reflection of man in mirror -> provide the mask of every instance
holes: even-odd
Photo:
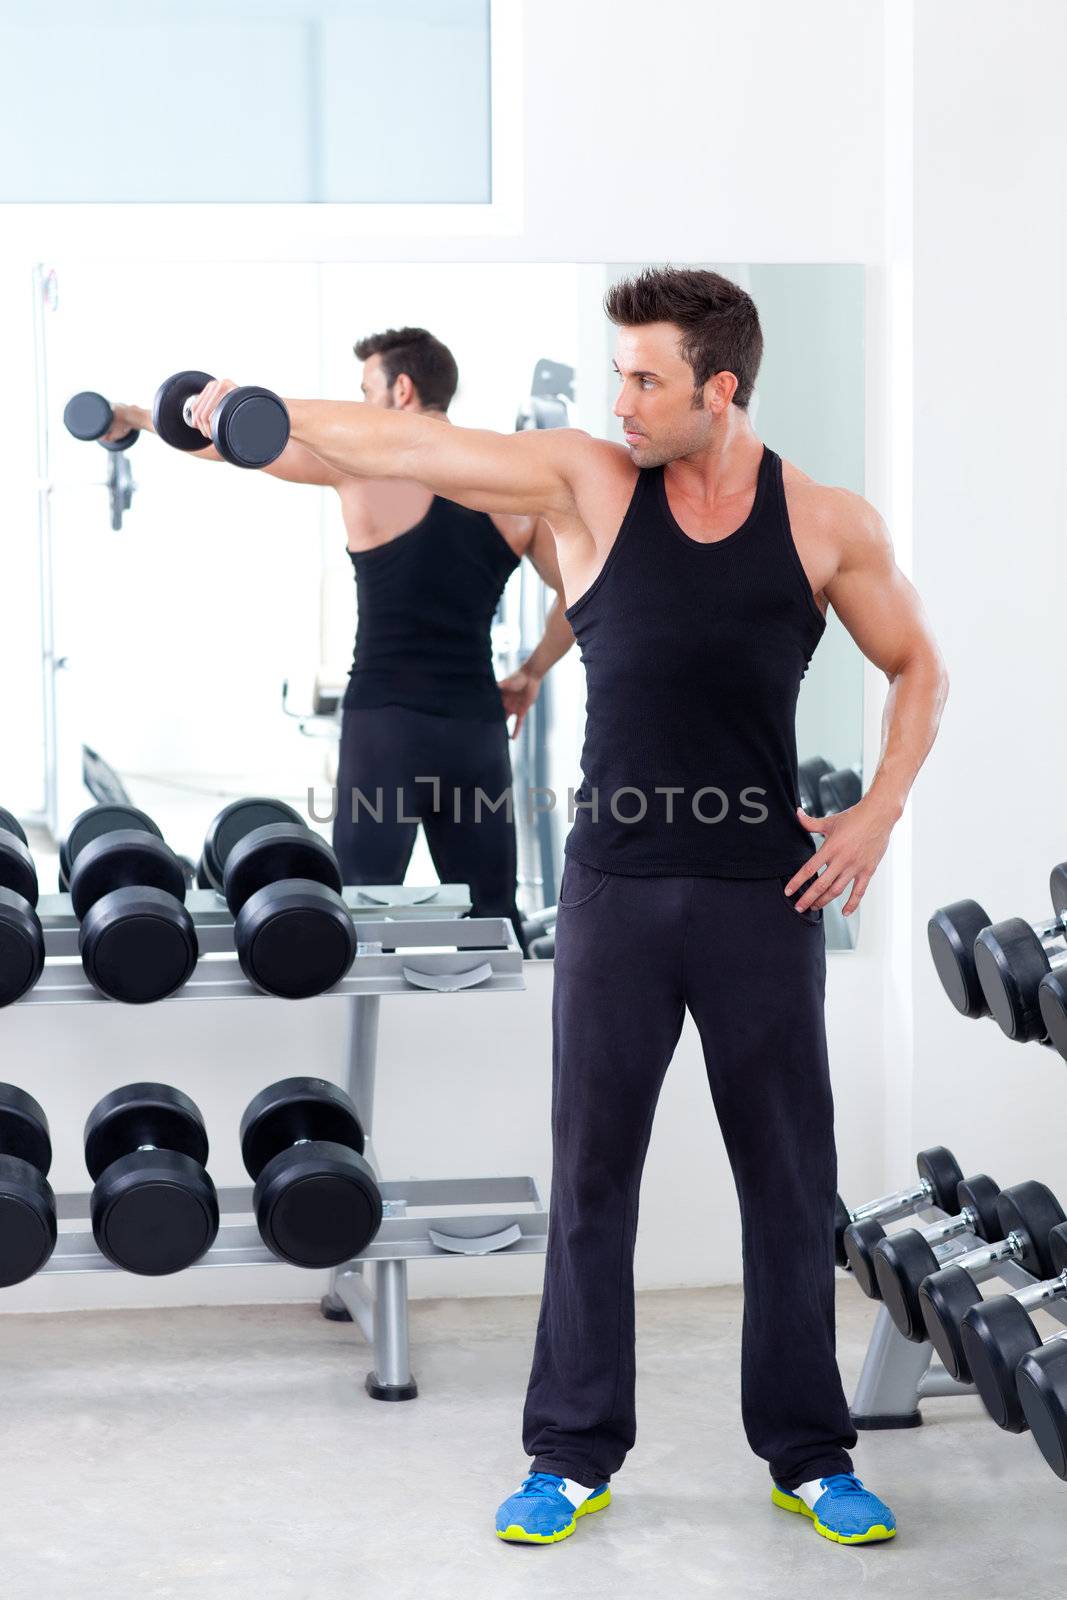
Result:
[[[751,1449],[768,1463],[775,1505],[811,1516],[816,1530],[839,1544],[883,1540],[896,1532],[892,1512],[851,1471],[856,1439],[836,1362],[834,1299],[836,1154],[824,1018],[825,955],[821,908],[847,892],[846,915],[860,903],[936,735],[948,677],[915,589],[898,568],[881,515],[858,494],[820,484],[758,439],[748,411],[764,347],[757,307],[744,289],[710,270],[648,269],[608,290],[624,443],[569,429],[502,434],[439,426],[424,417],[329,401],[289,402],[293,436],[339,472],[414,480],[476,511],[549,519],[587,677],[587,721],[578,817],[568,838],[556,933],[553,1015],[553,1173],[545,1279],[522,1436],[533,1470],[497,1512],[503,1539],[551,1542],[573,1532],[576,1515],[600,1509],[636,1435],[633,1264],[640,1182],[658,1095],[688,1010],[694,1019],[740,1203],[743,1251],[742,1417]],[[890,683],[880,758],[865,795],[832,816],[812,816],[799,808],[794,716],[800,682],[823,632],[828,606]]]
[[[338,494],[357,586],[358,623],[353,665],[343,703],[333,840],[345,884],[403,883],[421,820],[439,881],[469,884],[473,916],[508,916],[526,949],[516,899],[517,856],[507,718],[514,714],[516,738],[545,673],[573,644],[551,530],[535,513],[477,512],[410,479],[348,474],[293,439],[266,471],[288,481],[332,487]],[[451,427],[447,413],[459,380],[452,351],[424,328],[400,328],[363,338],[353,348],[363,364],[361,387],[367,406],[411,414]],[[490,629],[505,583],[524,555],[556,595],[540,642],[518,670],[498,682],[493,673]],[[132,427],[152,428],[149,411],[118,405],[108,439]],[[212,446],[195,457],[220,460]]]

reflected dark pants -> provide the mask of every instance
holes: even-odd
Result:
[[[420,820],[440,882],[469,884],[472,916],[510,918],[525,954],[521,922],[516,903],[516,835],[505,805],[490,809],[513,782],[505,719],[493,722],[432,714],[398,706],[353,708],[343,711],[333,842],[345,885],[403,884]],[[357,788],[364,796],[353,822],[352,792]],[[475,812],[476,789],[488,797]]]
[[[709,1083],[740,1203],[744,1295],[740,1406],[748,1443],[784,1487],[853,1468],[847,1451],[857,1443],[836,1362],[833,1222],[837,1166],[824,1022],[825,946],[820,914],[796,913],[783,893],[787,878],[631,877],[604,873],[566,857],[557,923],[553,1005],[552,1182],[544,1285],[523,1425],[523,1447],[537,1469],[596,1486],[617,1471],[636,1439],[633,1259],[641,1176],[660,1088],[689,1008],[699,1032]],[[704,1241],[695,1229],[691,1247],[698,1262]]]

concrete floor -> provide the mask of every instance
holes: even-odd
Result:
[[[355,1595],[362,1600],[504,1600],[520,1596],[565,1600],[788,1596],[806,1600],[935,1593],[939,1600],[1043,1600],[1067,1594],[1067,1486],[1050,1474],[1031,1439],[1001,1434],[971,1397],[927,1400],[921,1429],[860,1435],[856,1470],[894,1508],[901,1532],[895,1542],[862,1550],[834,1546],[769,1502],[767,1469],[747,1451],[738,1412],[739,1289],[645,1293],[638,1296],[639,1441],[614,1483],[615,1502],[557,1547],[525,1548],[502,1544],[493,1533],[495,1507],[526,1473],[518,1430],[538,1305],[535,1297],[413,1302],[411,1312],[412,1361],[422,1394],[413,1404],[373,1403],[362,1388],[369,1354],[354,1326],[325,1322],[312,1305],[8,1316],[0,1325],[4,1395],[4,1482],[0,1542],[5,1589],[40,1600],[147,1600],[175,1596],[233,1600]],[[853,1391],[875,1311],[846,1280],[839,1280],[839,1351],[847,1392]]]

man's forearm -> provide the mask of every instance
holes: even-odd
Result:
[[[523,669],[543,678],[547,672],[574,645],[574,633],[564,614],[564,598],[558,594],[547,617],[542,638],[531,654],[522,665]]]
[[[893,679],[884,707],[882,723],[882,746],[877,769],[864,799],[869,803],[884,806],[891,815],[901,816],[914,781],[935,739],[948,692],[948,676],[941,661],[922,659],[906,666]]]

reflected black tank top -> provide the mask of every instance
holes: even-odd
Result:
[[[358,619],[353,666],[343,702],[344,709],[397,705],[436,714],[490,721],[503,720],[505,713],[493,670],[490,627],[504,587],[519,560],[488,516],[435,495],[425,516],[411,529],[373,550],[350,552],[357,588]]]
[[[825,626],[792,537],[783,489],[781,458],[765,446],[751,512],[741,527],[725,538],[702,544],[685,534],[669,509],[662,467],[642,469],[618,536],[594,584],[565,612],[579,644],[587,679],[586,730],[573,824],[565,852],[595,869],[631,875],[700,875],[753,878],[793,873],[817,848],[795,814],[799,802],[794,714],[800,685]]]

